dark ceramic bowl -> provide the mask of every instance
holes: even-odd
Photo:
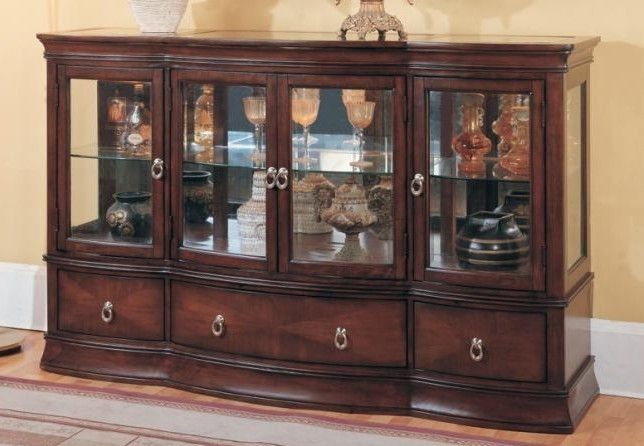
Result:
[[[520,230],[512,214],[482,211],[468,216],[456,239],[456,255],[463,264],[480,268],[503,269],[514,269],[525,263],[529,254],[529,243],[527,237]]]
[[[106,213],[106,220],[113,236],[125,238],[147,238],[151,236],[152,220],[151,198],[152,194],[149,192],[140,192],[122,192],[114,194],[115,203],[110,206]]]
[[[530,231],[530,217],[531,213],[530,204],[530,193],[525,191],[510,190],[505,196],[504,203],[494,211],[498,213],[510,213],[514,215],[517,224],[523,233],[527,235]]]
[[[209,180],[211,177],[211,173],[207,171],[183,171],[184,216],[187,223],[200,224],[206,223],[213,212],[213,184]]]

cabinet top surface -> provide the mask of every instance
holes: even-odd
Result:
[[[476,35],[438,34],[410,34],[407,42],[396,41],[394,36],[389,36],[392,40],[381,42],[375,40],[359,41],[351,38],[345,41],[337,39],[337,34],[329,32],[229,31],[197,30],[187,30],[172,34],[143,34],[133,28],[92,28],[49,34],[38,34],[43,42],[60,40],[67,41],[117,42],[161,44],[226,45],[252,45],[340,47],[345,48],[431,48],[438,49],[446,47],[455,48],[459,47],[484,50],[489,49],[512,51],[570,51],[596,45],[599,41],[599,37],[555,36]]]

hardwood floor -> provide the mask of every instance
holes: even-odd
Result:
[[[535,434],[495,430],[463,426],[410,417],[373,415],[332,414],[336,417],[361,421],[376,422],[394,425],[438,429],[446,431],[476,435],[493,438],[528,442],[534,444],[576,446],[585,445],[608,446],[629,446],[644,445],[644,400],[605,396],[601,395],[595,402],[574,435]],[[38,332],[28,332],[21,353],[0,358],[0,376],[17,377],[53,383],[79,384],[96,388],[106,388],[137,392],[153,395],[187,398],[197,402],[216,400],[211,397],[158,386],[135,385],[82,379],[45,372],[39,368],[39,362],[44,346],[43,334]],[[277,413],[288,411],[282,408],[269,408]],[[245,403],[236,402],[226,401],[241,406],[252,406]]]

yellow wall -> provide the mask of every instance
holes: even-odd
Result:
[[[644,124],[644,4],[639,0],[622,0],[616,3],[596,0],[417,0],[413,7],[403,0],[387,0],[388,8],[402,19],[410,32],[578,35],[601,35],[604,41],[596,51],[596,61],[592,68],[592,231],[593,267],[597,275],[595,294],[595,317],[644,322],[644,177],[642,173],[644,145],[638,134]],[[45,73],[41,46],[36,41],[34,33],[94,26],[134,26],[125,0],[23,0],[19,2],[0,1],[0,14],[6,20],[0,31],[0,97],[3,103],[0,113],[0,262],[38,263],[45,248]],[[347,13],[357,5],[358,0],[345,0],[340,7],[334,7],[334,0],[192,0],[182,24],[183,28],[305,30],[335,30]]]

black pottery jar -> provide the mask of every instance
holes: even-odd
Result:
[[[506,195],[503,204],[497,208],[494,212],[501,213],[510,213],[514,215],[516,223],[524,234],[529,234],[530,230],[530,192],[511,190]]]
[[[184,215],[186,222],[194,224],[203,224],[212,216],[213,208],[213,184],[209,180],[212,173],[205,171],[184,171],[183,174]]]
[[[152,221],[151,192],[120,192],[113,195],[115,203],[110,206],[106,213],[106,221],[113,236],[125,238],[149,238],[151,235]]]
[[[457,235],[456,244],[456,254],[462,264],[482,269],[515,269],[526,262],[529,252],[529,244],[527,236],[521,232],[512,214],[482,211],[468,216],[464,225]]]

